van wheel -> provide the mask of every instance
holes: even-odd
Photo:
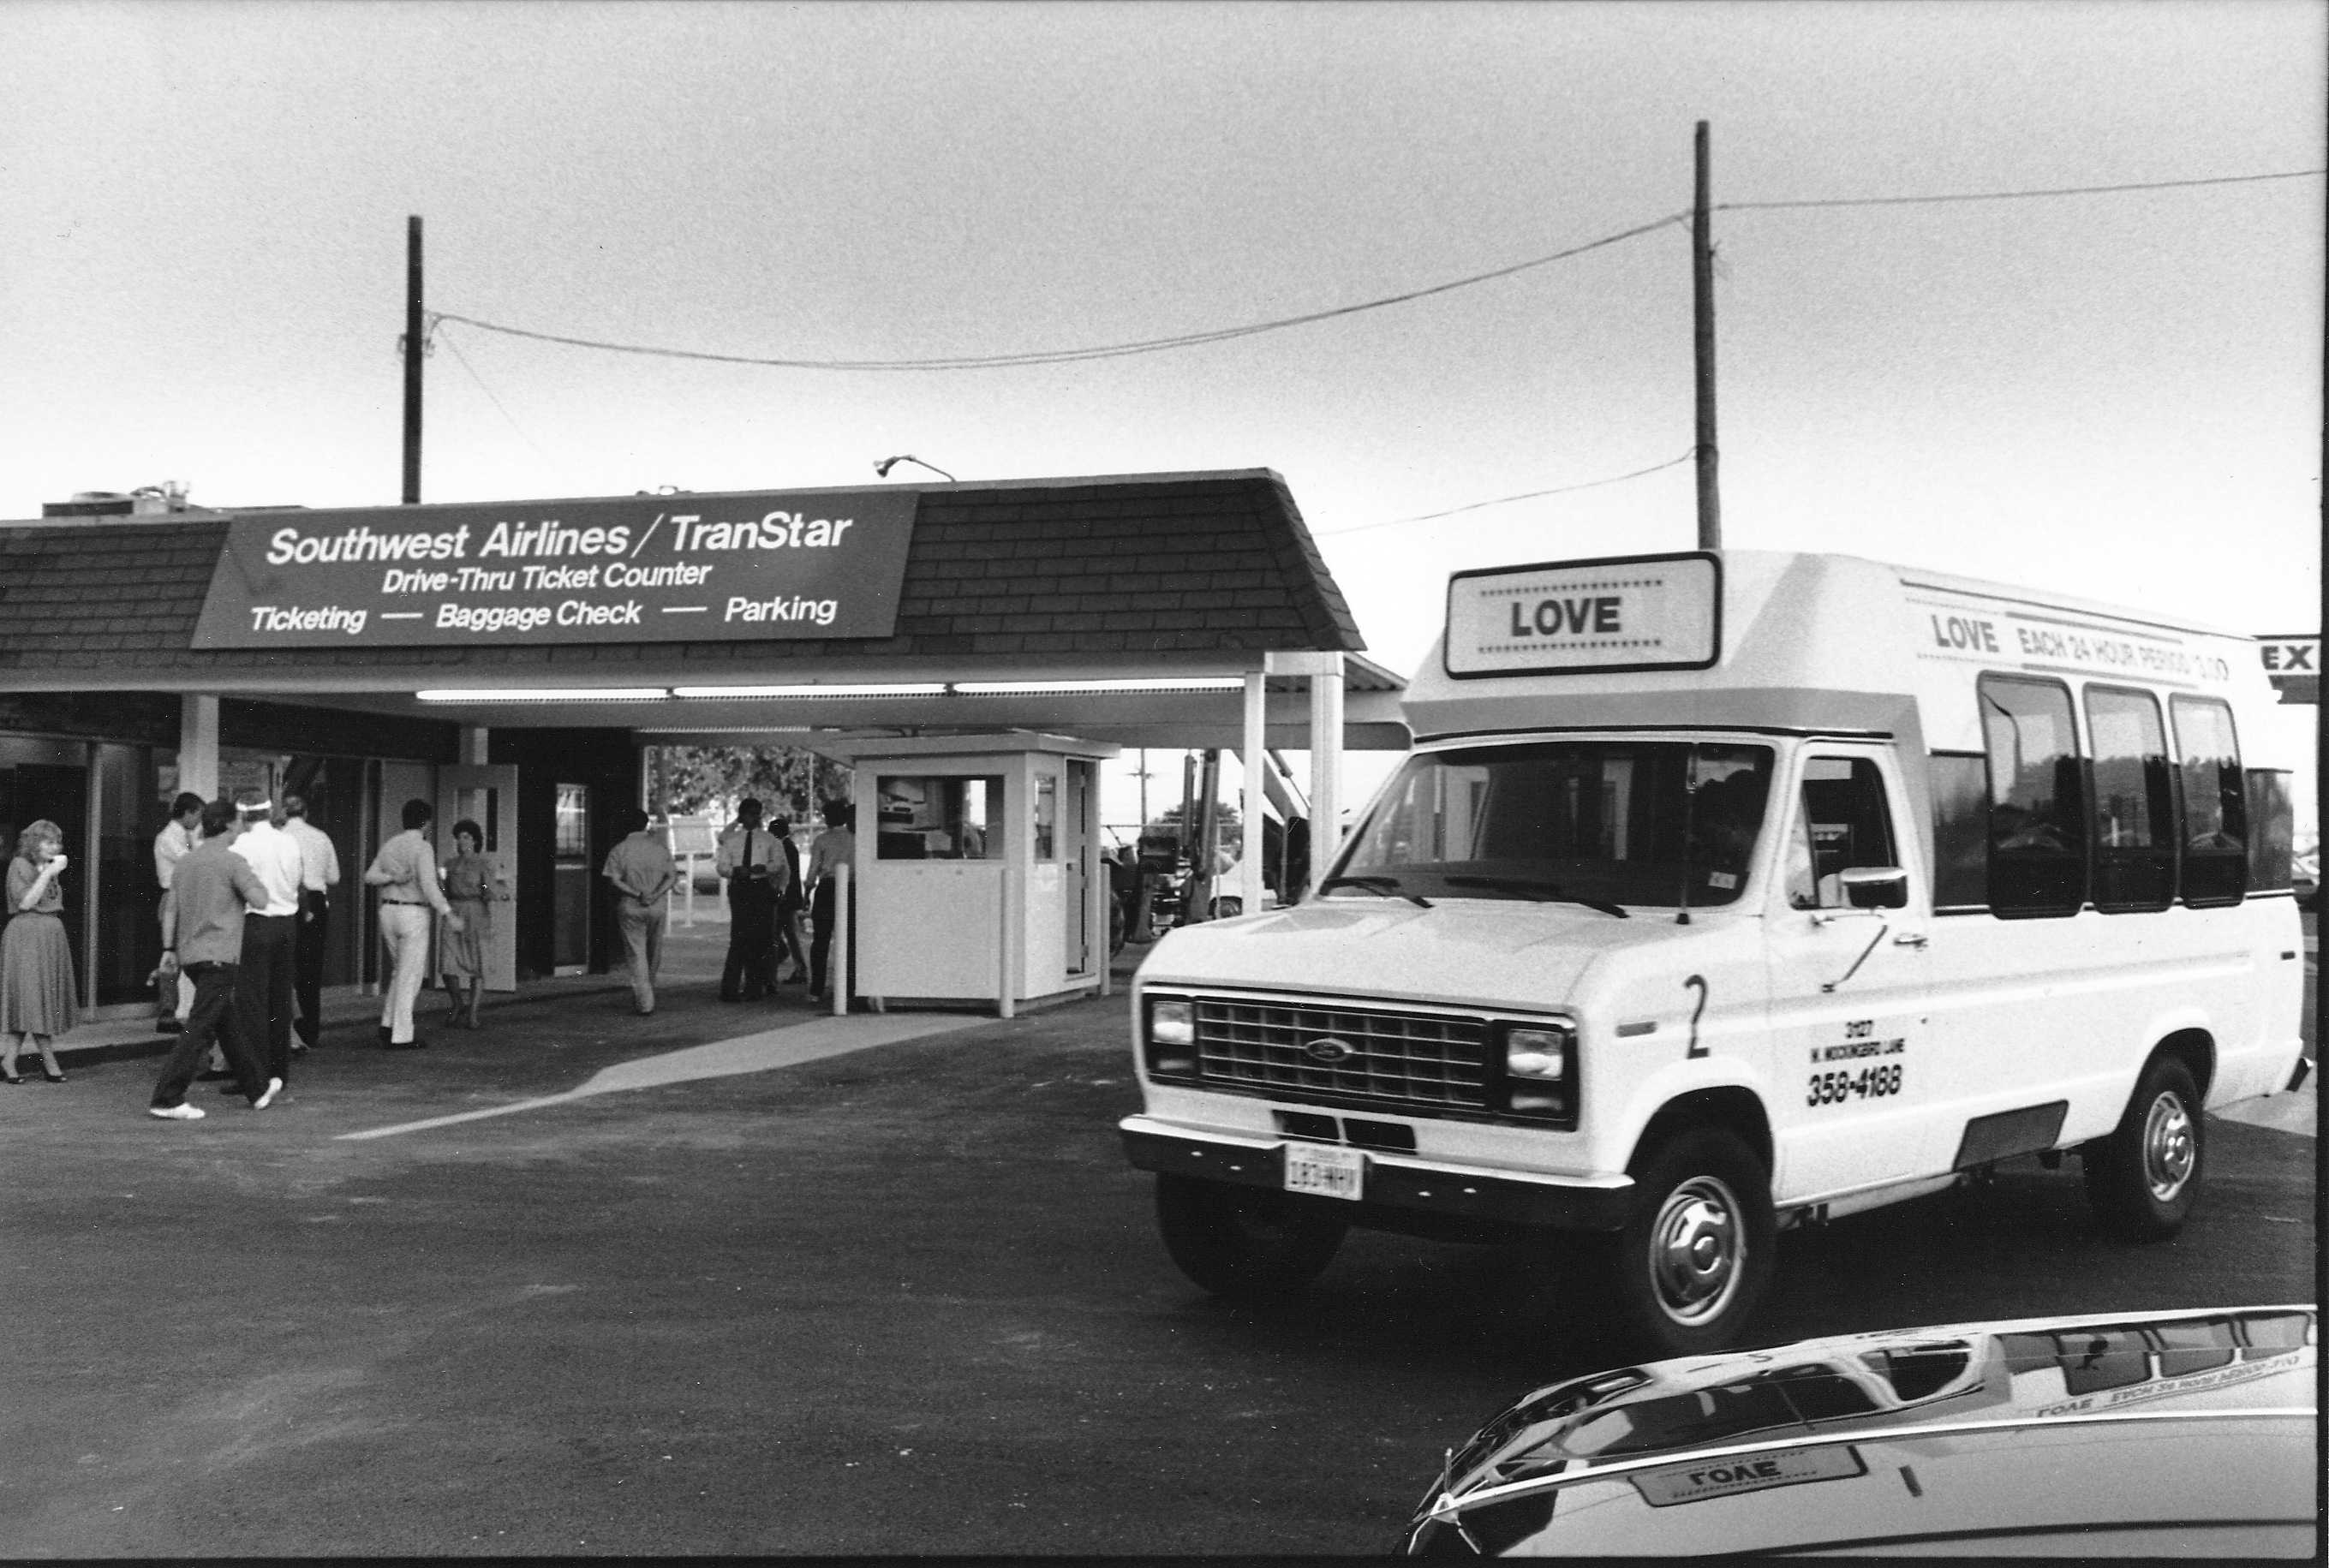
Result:
[[[1640,1207],[1614,1239],[1612,1290],[1619,1332],[1630,1352],[1649,1358],[1708,1353],[1730,1347],[1758,1302],[1774,1271],[1777,1228],[1766,1169],[1743,1140],[1725,1129],[1703,1125],[1676,1133],[1637,1160],[1635,1173]]]
[[[1291,1294],[1310,1283],[1327,1267],[1347,1233],[1346,1224],[1315,1216],[1285,1194],[1274,1190],[1233,1186],[1162,1173],[1156,1182],[1156,1209],[1162,1238],[1174,1263],[1193,1282],[1217,1296],[1234,1300],[1259,1300]]]
[[[2175,1056],[2159,1056],[2147,1065],[2116,1131],[2083,1149],[2084,1175],[2089,1200],[2106,1229],[2126,1240],[2144,1242],[2169,1239],[2179,1232],[2195,1202],[2202,1172],[2204,1147],[2199,1096],[2188,1068]]]

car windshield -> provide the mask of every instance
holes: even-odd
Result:
[[[1768,799],[1773,752],[1764,746],[1673,741],[1581,740],[1486,746],[1411,756],[1382,793],[1326,887],[1326,897],[1469,897],[1658,907],[1721,906],[1740,897]]]

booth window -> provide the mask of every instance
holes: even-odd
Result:
[[[2194,906],[2239,903],[2248,887],[2248,822],[2243,775],[2231,710],[2223,700],[2173,696],[2170,706],[2179,758],[2184,827],[2182,886],[2184,902]]]
[[[2157,699],[2146,691],[2089,686],[2085,699],[2093,753],[2094,809],[2092,826],[2094,903],[2106,913],[2164,909],[2173,899],[2174,878],[2173,790]]]
[[[1003,781],[1001,775],[968,776],[921,775],[879,775],[875,782],[879,815],[875,858],[885,860],[911,859],[980,860],[1001,856],[999,821]]]
[[[1986,763],[1982,755],[1935,752],[1928,759],[1934,831],[1934,901],[1937,911],[1985,909],[1988,904]]]
[[[1034,858],[1038,862],[1056,859],[1056,833],[1058,778],[1052,775],[1038,775],[1035,784],[1033,838]]]
[[[1985,742],[1990,801],[1988,864],[1991,909],[2001,917],[2066,916],[2076,914],[2085,902],[2087,836],[2084,826],[2084,784],[2069,690],[2059,682],[1984,675],[1977,686]]]

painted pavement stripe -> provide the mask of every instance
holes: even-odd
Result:
[[[989,1020],[978,1016],[868,1015],[795,1025],[625,1062],[602,1069],[577,1088],[561,1094],[415,1122],[337,1135],[340,1141],[378,1139],[567,1103],[588,1097],[708,1078],[771,1070],[876,1047],[951,1031]]]

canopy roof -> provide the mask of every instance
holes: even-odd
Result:
[[[1241,698],[1236,690],[1089,690],[1068,683],[1212,681],[1261,669],[1265,653],[1360,652],[1365,643],[1281,476],[1261,470],[900,485],[919,501],[892,634],[882,638],[276,649],[195,649],[193,634],[236,511],[0,523],[0,681],[20,690],[223,692],[508,727],[624,726],[655,739],[727,739],[801,728],[1023,728],[1057,729],[1132,746],[1236,745]],[[1345,661],[1351,744],[1401,746],[1395,674],[1356,657]],[[1271,745],[1300,745],[1298,681],[1272,679]],[[875,687],[853,694],[673,697],[675,689]],[[559,695],[556,700],[421,700],[419,692],[516,690]],[[266,513],[327,524],[331,512],[268,508]],[[972,693],[960,684],[1044,685],[1045,690]]]

